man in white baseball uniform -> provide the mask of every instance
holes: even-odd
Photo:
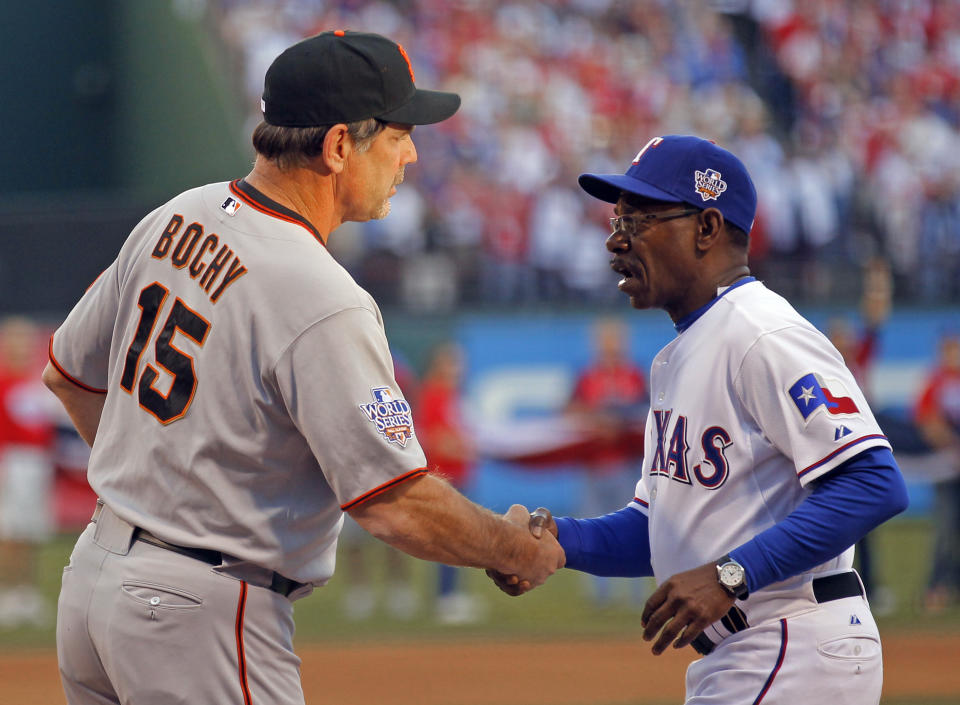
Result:
[[[68,703],[168,704],[173,702],[303,704],[304,699],[293,641],[293,602],[331,578],[344,511],[372,534],[417,557],[459,565],[519,572],[532,587],[563,565],[563,550],[465,499],[445,482],[429,472],[413,426],[410,406],[399,393],[379,309],[325,249],[328,235],[343,222],[384,218],[407,165],[416,161],[412,126],[442,121],[458,110],[458,95],[418,89],[406,51],[382,36],[337,30],[306,39],[285,50],[267,71],[263,99],[264,121],[254,130],[255,166],[246,178],[189,190],[147,215],[53,336],[44,380],[62,401],[84,439],[92,445],[88,479],[101,498],[92,522],[80,537],[64,573],[58,611],[57,644],[62,679]]]
[[[623,175],[580,175],[579,183],[588,194],[616,205],[607,244],[613,269],[622,275],[619,285],[636,309],[662,308],[671,316],[678,334],[651,362],[651,408],[647,422],[644,460],[634,499],[621,511],[592,519],[552,518],[540,509],[529,524],[536,535],[556,534],[567,554],[567,566],[597,575],[655,576],[658,585],[642,613],[643,639],[654,641],[652,653],[692,645],[702,656],[687,668],[687,705],[794,704],[801,702],[878,703],[882,689],[882,661],[879,635],[858,575],[852,570],[853,546],[865,533],[907,507],[905,486],[886,439],[843,359],[827,339],[784,300],[750,275],[747,255],[757,196],[746,168],[733,154],[704,139],[672,135],[651,139]],[[515,595],[527,590],[512,577],[488,571],[502,589]]]

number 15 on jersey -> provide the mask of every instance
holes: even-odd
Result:
[[[168,300],[169,290],[156,281],[140,291],[138,302],[141,313],[135,333],[126,354],[120,385],[125,392],[133,394],[135,383],[140,406],[163,424],[168,424],[184,416],[193,398],[198,383],[192,357],[172,344],[175,333],[180,332],[199,346],[203,346],[211,324],[177,297],[154,343],[156,365],[173,377],[166,396],[154,387],[161,373],[152,365],[146,362],[137,382],[138,369],[143,352],[150,340],[158,318]]]

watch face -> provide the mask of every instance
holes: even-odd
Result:
[[[720,567],[719,576],[720,582],[724,585],[730,587],[737,587],[743,582],[744,576],[743,568],[735,563],[728,563]]]

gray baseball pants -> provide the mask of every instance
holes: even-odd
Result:
[[[293,604],[287,597],[216,570],[211,564],[136,539],[135,529],[104,507],[96,523],[89,524],[79,538],[64,572],[58,606],[57,649],[62,682],[69,705],[172,705],[179,703],[222,705],[251,705],[255,704],[304,705],[300,674],[300,660],[293,651]]]

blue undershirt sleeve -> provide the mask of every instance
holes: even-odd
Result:
[[[566,554],[566,567],[571,568],[599,576],[618,577],[640,577],[653,575],[649,540],[648,517],[631,506],[600,517],[584,519],[557,518],[558,540]]]
[[[753,592],[773,583],[804,572],[838,555],[886,520],[906,509],[908,501],[904,481],[890,450],[883,448],[871,448],[839,465],[819,480],[812,493],[786,518],[729,553],[731,557],[745,567],[748,589]]]

